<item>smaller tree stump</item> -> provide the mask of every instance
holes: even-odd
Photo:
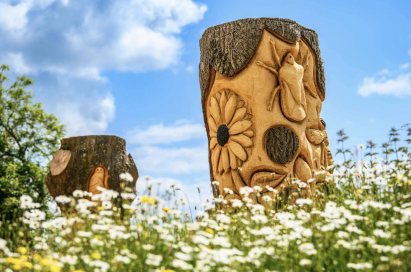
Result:
[[[128,186],[135,192],[138,170],[131,155],[126,153],[126,143],[124,139],[116,136],[85,136],[66,138],[61,141],[61,146],[54,156],[50,164],[50,171],[45,179],[45,183],[52,197],[55,198],[60,195],[72,195],[73,191],[77,190],[88,191],[94,194],[98,193],[97,186],[121,192],[120,181],[121,183],[120,174],[125,173],[129,173],[133,178],[132,182],[127,182]]]

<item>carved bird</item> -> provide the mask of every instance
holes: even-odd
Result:
[[[90,191],[93,195],[95,194],[99,194],[102,192],[98,190],[97,186],[104,188],[104,174],[105,176],[104,169],[101,167],[97,167],[92,176],[89,183],[89,193]]]

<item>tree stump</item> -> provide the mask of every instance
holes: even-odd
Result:
[[[132,176],[133,180],[127,183],[135,193],[136,182],[138,177],[138,170],[131,155],[126,155],[126,143],[124,139],[116,136],[94,136],[85,136],[66,138],[62,140],[60,149],[56,152],[50,165],[50,171],[45,179],[45,183],[52,197],[54,198],[60,195],[70,195],[76,190],[88,191],[95,194],[98,193],[97,186],[121,192],[120,181],[121,183],[120,174],[124,173],[128,173]]]
[[[258,185],[262,188],[272,187],[279,193],[290,184],[292,179],[298,179],[314,188],[311,184],[324,182],[325,178],[316,173],[327,171],[332,161],[332,155],[329,151],[325,122],[321,118],[322,104],[326,95],[324,71],[317,34],[312,30],[302,26],[292,20],[276,18],[256,18],[239,20],[222,24],[206,29],[200,40],[200,57],[199,74],[202,106],[206,131],[208,136],[210,173],[211,181],[219,181],[218,187],[213,187],[215,196],[221,195],[227,199],[241,199],[240,191],[241,187]],[[270,190],[261,195],[275,196]]]

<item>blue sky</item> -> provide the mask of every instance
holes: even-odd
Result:
[[[242,18],[269,17],[289,18],[317,32],[325,68],[327,96],[323,104],[322,117],[326,120],[332,151],[336,151],[337,130],[344,129],[350,137],[348,147],[354,147],[371,139],[378,143],[387,142],[389,129],[411,122],[411,19],[409,15],[411,2],[407,1],[257,1],[121,0],[114,1],[68,0],[0,0],[0,62],[11,66],[11,77],[24,74],[36,80],[33,89],[37,101],[41,101],[47,111],[55,114],[67,127],[68,136],[95,134],[119,135],[127,140],[127,147],[135,159],[141,176],[149,176],[166,184],[175,183],[187,192],[193,205],[198,205],[197,187],[201,187],[203,199],[210,193],[209,184],[206,135],[203,122],[198,78],[199,48],[198,41],[207,27]]]

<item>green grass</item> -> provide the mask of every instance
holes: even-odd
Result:
[[[199,212],[193,222],[190,215],[183,213],[182,200],[176,197],[174,187],[155,195],[149,187],[144,194],[140,195],[136,205],[130,206],[133,195],[129,194],[122,198],[112,191],[103,191],[98,202],[92,202],[84,192],[76,192],[76,197],[59,199],[67,216],[58,216],[46,222],[42,211],[37,211],[28,197],[20,210],[21,218],[13,222],[2,222],[0,229],[1,235],[6,240],[0,240],[0,271],[196,271],[411,271],[411,155],[406,147],[388,150],[392,143],[384,149],[383,162],[377,162],[372,149],[364,159],[360,156],[337,167],[328,185],[318,186],[315,194],[309,199],[299,199],[298,185],[295,192],[274,200],[267,199],[263,204],[255,204],[259,188],[254,188],[253,194],[245,195],[242,201],[230,202],[217,198],[213,209]],[[391,155],[394,160],[386,162]]]

